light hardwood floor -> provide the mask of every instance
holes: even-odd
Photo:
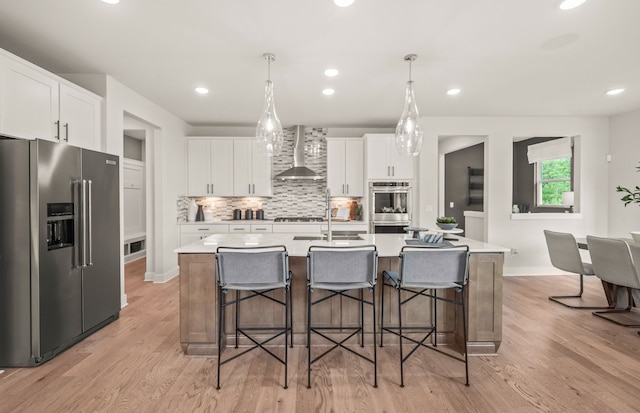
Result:
[[[592,315],[590,311],[569,309],[547,300],[548,295],[572,291],[577,285],[577,277],[506,277],[504,283],[504,340],[497,356],[478,356],[470,359],[470,387],[465,387],[463,364],[426,350],[418,351],[405,367],[405,389],[399,389],[398,346],[387,345],[379,351],[379,388],[372,388],[371,365],[343,352],[336,352],[318,363],[312,374],[312,390],[306,389],[306,348],[297,346],[290,354],[289,389],[282,389],[282,366],[263,352],[255,352],[223,367],[221,391],[215,389],[215,358],[184,356],[180,348],[178,316],[178,279],[160,285],[143,282],[144,259],[126,266],[126,289],[129,305],[122,310],[120,319],[38,368],[8,369],[0,376],[0,412],[352,412],[610,412],[640,412],[640,339],[635,330],[620,327]],[[603,294],[598,280],[587,277],[586,290],[593,299]]]

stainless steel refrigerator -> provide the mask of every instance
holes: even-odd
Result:
[[[119,176],[118,156],[82,149],[65,144],[39,140],[0,139],[0,367],[38,366],[120,316]]]

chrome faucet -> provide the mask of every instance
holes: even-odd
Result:
[[[331,196],[330,189],[327,185],[326,194],[326,206],[327,210],[328,226],[327,240],[330,244],[332,241],[332,220],[331,203],[330,198]]]

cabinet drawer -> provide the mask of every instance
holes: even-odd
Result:
[[[256,224],[252,224],[251,227],[251,233],[272,233],[273,231],[273,225]]]
[[[287,223],[285,224],[281,224],[273,225],[273,232],[276,233],[319,233],[321,229],[321,224],[303,224]]]
[[[220,234],[229,233],[229,224],[204,224],[202,225],[181,225],[181,234],[204,234],[208,235],[213,234]]]
[[[230,225],[229,226],[229,233],[250,233],[251,231],[251,225],[245,224],[232,224]]]

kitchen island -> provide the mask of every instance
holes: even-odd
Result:
[[[287,248],[292,279],[294,344],[298,346],[306,345],[306,254],[311,245],[330,245],[326,240],[294,240],[294,237],[317,237],[321,234],[275,234],[215,234],[175,250],[179,255],[180,277],[180,335],[183,351],[189,355],[217,355],[218,338],[218,328],[222,328],[224,332],[222,345],[234,340],[234,311],[227,311],[221,327],[217,325],[218,296],[215,273],[215,252],[218,246],[239,247],[250,247],[272,245],[283,245]],[[468,303],[468,350],[470,354],[496,354],[502,340],[502,283],[504,254],[508,249],[465,238],[459,237],[452,245],[468,245],[470,249],[469,285],[466,291]],[[360,234],[361,240],[332,240],[331,246],[375,244],[379,253],[377,295],[376,299],[378,303],[382,292],[382,270],[398,271],[399,261],[398,253],[405,244],[405,234]],[[360,318],[360,306],[345,299],[335,298],[321,309],[314,312],[314,322],[334,327],[358,325]],[[439,305],[437,310],[439,335],[438,343],[462,347],[462,319],[456,306]],[[282,324],[283,311],[281,307],[265,300],[262,304],[242,307],[240,321],[243,326],[266,327]],[[403,326],[420,325],[431,317],[432,305],[426,300],[419,300],[403,309]],[[385,292],[385,324],[397,320],[397,295],[388,288]],[[372,331],[372,319],[370,314],[365,314],[365,331]],[[384,345],[397,345],[397,341],[388,336]],[[365,333],[365,340],[372,340],[372,336]],[[280,290],[272,294],[282,295]],[[249,344],[241,340],[240,345]]]

